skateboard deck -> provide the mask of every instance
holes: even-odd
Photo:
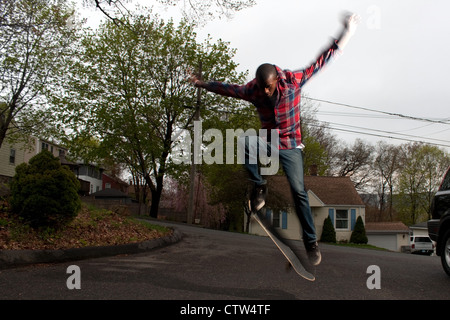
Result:
[[[299,259],[289,246],[280,240],[276,234],[270,230],[271,228],[265,225],[260,216],[260,213],[258,212],[251,211],[251,216],[261,227],[275,244],[285,257],[288,261],[294,270],[302,277],[307,280],[311,281],[315,281],[315,276],[306,270]]]

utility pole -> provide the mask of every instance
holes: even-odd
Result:
[[[189,198],[187,218],[187,223],[192,225],[194,213],[194,205],[195,183],[197,172],[197,165],[195,159],[196,152],[195,148],[191,154],[191,164],[190,183]],[[200,120],[201,93],[201,89],[199,86],[197,89],[197,99],[195,109],[194,118],[193,116],[194,121]],[[199,61],[199,68],[198,75],[199,79],[202,79],[202,63],[203,62]],[[196,143],[192,144],[192,148],[194,148],[195,144]]]

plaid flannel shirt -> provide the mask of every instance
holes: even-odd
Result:
[[[302,86],[340,51],[337,45],[337,41],[334,41],[332,45],[319,56],[314,63],[303,69],[295,71],[283,70],[276,66],[278,75],[277,94],[275,105],[270,100],[264,92],[264,90],[259,88],[255,79],[242,86],[215,81],[207,82],[205,89],[212,92],[225,96],[242,99],[250,102],[256,107],[263,129],[277,129],[280,138],[279,145],[279,149],[290,149],[302,146],[301,128],[300,125],[300,112],[301,90]]]

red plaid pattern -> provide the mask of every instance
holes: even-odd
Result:
[[[290,149],[295,148],[301,145],[300,111],[301,91],[302,86],[315,74],[336,55],[339,50],[335,40],[332,46],[319,55],[315,62],[306,68],[297,71],[283,70],[276,66],[278,75],[277,92],[278,96],[274,105],[263,91],[265,90],[259,88],[255,79],[242,86],[215,81],[208,82],[206,85],[206,90],[225,96],[242,99],[250,102],[256,107],[263,129],[274,129],[278,130],[280,140],[279,149]]]

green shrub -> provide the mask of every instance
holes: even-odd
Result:
[[[48,151],[43,151],[30,159],[28,164],[24,163],[16,167],[16,172],[11,183],[11,208],[13,213],[17,215],[34,228],[47,227],[57,228],[71,221],[78,213],[81,207],[81,203],[78,193],[80,186],[79,182],[73,172],[66,166],[61,166],[59,159],[55,157]]]
[[[361,216],[359,216],[356,221],[350,240],[351,243],[360,244],[366,244],[368,243],[368,239],[366,235],[364,224],[362,220]]]
[[[328,216],[324,221],[323,229],[320,242],[336,243],[336,233],[330,217]]]

